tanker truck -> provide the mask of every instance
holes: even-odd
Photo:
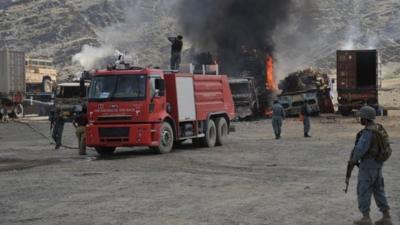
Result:
[[[211,147],[224,144],[231,129],[231,120],[235,118],[235,112],[233,100],[227,77],[226,75],[210,75],[187,73],[182,73],[175,71],[134,67],[118,60],[118,63],[103,70],[96,70],[93,74],[88,97],[88,123],[86,131],[86,145],[95,148],[99,155],[110,155],[119,147],[130,147],[145,146],[155,150],[160,154],[169,153],[175,144],[191,139],[194,146]]]

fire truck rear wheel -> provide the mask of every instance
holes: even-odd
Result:
[[[215,146],[217,137],[217,131],[215,123],[211,118],[208,122],[207,129],[205,133],[205,137],[202,140],[204,146],[207,147],[211,148]]]
[[[168,122],[164,122],[162,125],[161,129],[160,138],[160,142],[159,147],[156,148],[157,152],[161,154],[165,154],[171,152],[174,142],[174,135],[173,130],[171,126]]]
[[[97,153],[101,156],[111,156],[114,152],[116,148],[114,147],[97,147],[95,148]]]
[[[225,118],[223,117],[216,119],[216,127],[217,131],[216,144],[218,146],[220,146],[224,144],[227,138],[229,131],[228,124]]]

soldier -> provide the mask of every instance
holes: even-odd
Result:
[[[275,136],[277,140],[281,138],[281,134],[282,120],[286,119],[285,118],[285,111],[283,107],[278,100],[275,100],[272,109],[273,114],[272,117],[272,125],[274,130]]]
[[[178,37],[169,37],[168,40],[172,43],[171,50],[171,55],[170,64],[171,70],[179,70],[180,65],[181,61],[181,53],[183,45],[183,37],[180,35],[176,36]]]
[[[87,110],[86,106],[83,106],[80,115],[75,118],[73,122],[73,124],[76,129],[76,135],[78,140],[79,152],[80,155],[86,155],[86,138],[85,134],[86,130],[86,126],[88,123],[87,114]]]
[[[311,128],[310,115],[310,107],[307,102],[308,101],[304,101],[303,105],[301,109],[301,114],[303,118],[304,132],[304,137],[306,138],[310,138],[309,132]]]
[[[62,112],[60,109],[56,109],[52,114],[50,119],[51,123],[52,133],[52,137],[56,144],[55,149],[56,150],[60,148],[62,144],[62,137],[64,126],[64,122],[65,122],[63,117]]]
[[[3,122],[8,122],[8,112],[6,107],[5,104],[2,104],[0,108],[1,120]]]
[[[355,225],[373,225],[369,214],[372,194],[373,194],[378,207],[383,214],[383,218],[375,223],[377,225],[391,225],[392,223],[389,211],[389,207],[384,190],[384,181],[382,173],[383,162],[378,161],[376,158],[376,153],[380,151],[377,136],[373,134],[379,129],[379,125],[384,130],[382,126],[374,123],[376,115],[375,109],[369,106],[364,106],[360,111],[361,124],[366,127],[356,136],[358,137],[351,161],[349,162],[356,166],[359,162],[359,168],[357,193],[359,209],[363,215],[362,219],[354,222]]]

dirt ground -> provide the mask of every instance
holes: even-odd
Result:
[[[45,136],[49,136],[49,125],[46,121],[26,119],[30,126],[13,122],[0,125],[0,224],[18,225],[22,224],[37,225],[49,224],[110,225],[133,224],[160,225],[249,225],[253,224],[290,225],[351,225],[353,220],[359,217],[356,201],[356,184],[357,168],[353,173],[349,195],[343,193],[346,164],[354,142],[355,134],[361,127],[354,118],[344,118],[335,115],[323,116],[312,120],[312,139],[302,138],[302,124],[295,118],[287,119],[284,124],[283,140],[274,140],[270,120],[235,123],[237,131],[231,135],[227,144],[223,147],[195,149],[188,143],[166,155],[157,155],[145,149],[121,149],[110,159],[99,159],[94,151],[89,151],[89,156],[78,156],[76,149],[65,148],[55,151]],[[379,119],[391,135],[393,155],[384,168],[386,189],[395,224],[399,225],[400,211],[400,117],[393,116]],[[64,135],[64,145],[77,146],[72,125],[66,125]],[[380,216],[373,201],[372,216],[376,221]],[[385,92],[397,92],[397,86]]]

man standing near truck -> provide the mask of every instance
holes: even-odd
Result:
[[[277,140],[281,138],[281,132],[282,122],[285,118],[285,111],[283,107],[278,100],[275,100],[272,109],[273,114],[272,117],[272,125],[274,130],[275,136],[275,137]]]
[[[369,214],[372,194],[373,194],[378,207],[383,214],[383,218],[375,223],[377,225],[392,225],[391,217],[389,211],[389,207],[384,189],[384,179],[382,173],[383,162],[390,157],[391,151],[386,151],[390,148],[388,136],[382,125],[374,123],[376,115],[375,109],[369,106],[364,106],[360,111],[361,124],[366,127],[358,133],[357,138],[356,145],[353,151],[349,164],[354,165],[359,165],[359,169],[357,191],[359,209],[363,215],[362,219],[354,222],[355,225],[373,225]]]
[[[303,105],[300,112],[302,117],[304,129],[304,137],[306,138],[310,138],[311,136],[309,134],[311,128],[310,115],[311,110],[309,105],[307,101],[304,101]]]
[[[56,150],[57,150],[61,147],[62,143],[62,137],[64,126],[64,118],[61,109],[57,109],[51,114],[50,119],[51,124],[50,127],[52,130],[52,137],[56,144],[55,149]]]
[[[86,106],[83,106],[82,109],[81,113],[74,119],[73,124],[76,129],[76,135],[78,140],[79,152],[80,155],[86,155],[86,126],[88,123],[87,114],[87,110]]]
[[[171,50],[170,69],[173,70],[179,70],[181,61],[181,53],[183,45],[183,37],[180,35],[176,36],[178,37],[168,37],[168,40],[172,43]]]

